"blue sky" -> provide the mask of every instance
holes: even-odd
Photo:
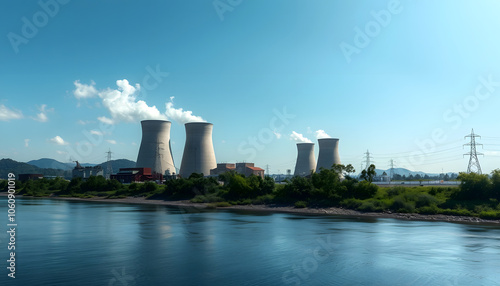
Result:
[[[295,169],[296,143],[290,136],[294,131],[316,143],[316,131],[340,139],[341,162],[359,169],[365,151],[369,149],[378,168],[389,168],[389,159],[394,159],[396,166],[427,172],[465,171],[468,163],[464,137],[474,128],[484,146],[480,160],[484,173],[500,167],[500,136],[498,127],[500,95],[499,19],[497,15],[500,4],[495,1],[371,1],[292,0],[119,1],[4,1],[0,10],[0,74],[3,83],[0,92],[0,157],[23,161],[47,157],[67,162],[71,159],[94,163],[105,162],[106,150],[111,149],[114,158],[136,159],[141,139],[140,120],[161,117],[172,121],[171,139],[175,164],[180,167],[185,138],[183,122],[199,117],[214,124],[213,141],[218,162],[251,161],[264,168],[268,163],[272,173]]]

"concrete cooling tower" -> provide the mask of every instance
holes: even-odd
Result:
[[[319,149],[318,161],[317,162],[316,171],[319,172],[321,167],[326,169],[330,169],[335,164],[341,164],[338,147],[339,139],[333,138],[321,138],[323,139],[318,139]]]
[[[186,140],[179,174],[185,178],[189,177],[192,173],[203,173],[204,177],[210,175],[210,170],[217,167],[215,155],[212,140],[212,136],[213,124],[204,122],[192,122],[185,124],[186,134]]]
[[[141,168],[151,168],[153,172],[154,172],[164,175],[167,170],[171,173],[175,173],[175,169],[170,146],[170,134],[171,122],[162,120],[141,120],[142,130],[142,139],[136,164],[136,167]]]
[[[306,176],[311,174],[311,171],[314,172],[316,168],[316,163],[314,155],[314,143],[297,143],[297,148],[298,154],[295,169],[294,176]]]

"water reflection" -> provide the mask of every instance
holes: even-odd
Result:
[[[398,220],[383,218],[360,218],[333,216],[315,216],[226,210],[220,211],[192,208],[102,203],[24,198],[19,200],[18,217],[23,226],[18,240],[23,243],[18,253],[24,262],[17,281],[21,285],[107,285],[118,274],[133,280],[129,285],[294,285],[298,282],[302,285],[457,285],[492,285],[500,280],[500,230],[499,226]],[[0,254],[5,255],[5,249],[1,249]]]

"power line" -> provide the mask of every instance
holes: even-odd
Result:
[[[366,166],[365,170],[368,170],[369,166],[373,163],[375,163],[370,160],[374,158],[370,155],[370,153],[368,149],[366,153],[364,153],[366,156],[365,160]]]
[[[464,144],[464,146],[470,146],[470,152],[469,152],[463,155],[470,155],[469,163],[468,166],[467,173],[471,173],[473,172],[478,174],[482,174],[481,169],[477,155],[484,155],[484,154],[476,152],[476,145],[483,145],[481,144],[476,144],[475,139],[477,137],[481,137],[480,135],[474,134],[474,132],[472,128],[471,134],[465,136],[464,139],[468,137],[472,138],[471,139],[470,143]]]
[[[104,153],[107,153],[107,162],[106,179],[108,179],[109,180],[111,175],[113,171],[112,172],[111,157],[112,153],[110,149],[109,150],[109,151]]]

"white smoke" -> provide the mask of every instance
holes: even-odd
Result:
[[[135,87],[129,84],[128,80],[124,79],[122,80],[117,80],[116,83],[119,89],[107,89],[98,93],[98,95],[102,100],[103,105],[108,109],[111,115],[111,120],[115,123],[120,121],[127,122],[136,122],[141,120],[154,119],[166,119],[165,115],[161,114],[159,110],[155,106],[149,107],[144,100],[136,101],[136,94],[140,89],[140,85],[136,83]]]
[[[176,109],[173,102],[174,96],[170,97],[170,102],[166,102],[166,111],[165,113],[168,118],[177,122],[181,124],[184,124],[190,122],[207,122],[202,117],[196,116],[192,114],[192,111],[185,111],[181,108]]]
[[[174,108],[173,100],[174,96],[170,97],[170,101],[165,104],[166,108],[165,113],[161,113],[155,106],[149,106],[144,100],[137,100],[137,95],[141,88],[139,84],[133,86],[125,79],[116,81],[117,89],[112,89],[108,88],[104,90],[98,91],[94,88],[95,82],[90,85],[83,84],[78,81],[74,81],[75,89],[74,94],[77,99],[93,97],[96,93],[102,101],[102,105],[109,111],[111,118],[104,116],[98,117],[98,120],[107,124],[115,124],[119,122],[134,122],[151,119],[166,120],[173,120],[181,124],[192,122],[206,122],[203,118],[193,115],[192,111],[184,110],[181,108]]]
[[[318,139],[326,138],[330,138],[332,137],[328,135],[325,131],[320,129],[320,130],[315,131],[316,137]]]
[[[311,143],[313,142],[309,139],[305,137],[301,134],[294,131],[293,130],[291,136],[290,134],[290,139],[295,141],[299,143]]]

